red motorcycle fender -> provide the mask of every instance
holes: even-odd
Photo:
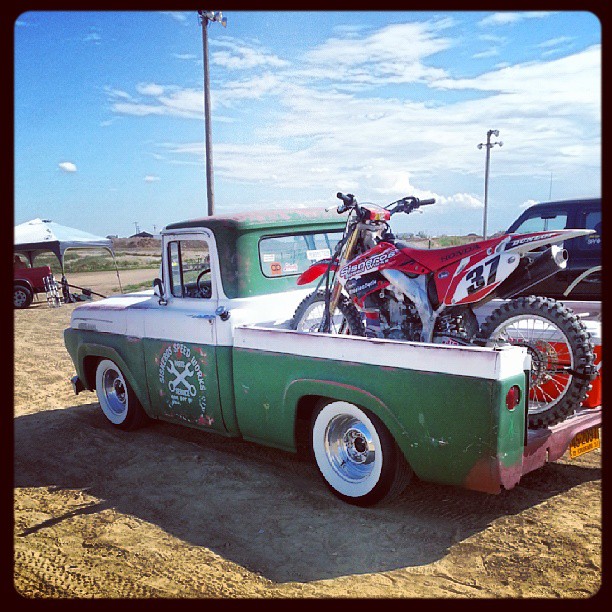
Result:
[[[302,285],[308,284],[326,273],[328,269],[330,260],[326,259],[317,262],[311,266],[298,277],[297,284]],[[331,266],[331,271],[337,271],[337,263],[334,262]]]

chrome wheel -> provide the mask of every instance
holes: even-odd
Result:
[[[369,477],[373,471],[376,454],[376,449],[372,435],[365,424],[352,416],[344,415],[339,415],[328,424],[324,442],[327,459],[338,476],[349,482],[360,482]]]
[[[369,494],[379,482],[382,470],[383,456],[379,434],[372,420],[359,408],[346,402],[331,402],[321,410],[315,420],[313,428],[313,448],[317,464],[324,478],[334,490],[345,496],[356,498]]]
[[[128,390],[126,382],[119,368],[111,360],[102,360],[98,366],[96,374],[96,390],[101,407],[106,417],[114,424],[121,424],[127,417],[129,405]]]
[[[127,395],[124,382],[123,380],[117,372],[112,370],[107,370],[104,375],[103,390],[104,393],[111,409],[115,414],[121,414],[126,411],[127,403]]]

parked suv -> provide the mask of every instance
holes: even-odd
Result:
[[[568,260],[566,269],[535,285],[520,295],[540,295],[557,299],[582,300],[601,300],[601,198],[545,202],[534,205],[524,211],[508,229],[508,233],[525,233],[529,232],[579,228],[594,229],[597,233],[567,241],[564,246],[568,253]]]

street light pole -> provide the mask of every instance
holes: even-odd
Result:
[[[198,10],[202,28],[203,49],[204,93],[205,133],[205,145],[207,188],[208,216],[214,215],[214,197],[213,174],[211,122],[210,115],[210,95],[209,72],[208,49],[208,34],[207,30],[209,21],[219,21],[225,28],[227,21],[220,11],[210,11]]]
[[[481,150],[484,145],[486,148],[485,175],[484,196],[483,232],[483,240],[487,239],[487,219],[488,197],[488,181],[489,175],[490,153],[491,148],[496,145],[502,146],[504,142],[495,142],[491,143],[491,136],[499,137],[499,130],[489,130],[487,133],[487,140],[486,144],[481,143],[476,147]]]

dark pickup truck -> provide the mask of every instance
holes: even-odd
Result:
[[[561,229],[594,229],[596,233],[566,242],[564,246],[568,253],[567,269],[558,272],[552,276],[527,289],[523,295],[541,295],[561,300],[583,300],[600,301],[602,292],[601,257],[601,198],[545,202],[534,205],[524,211],[508,229],[507,233],[523,233]]]
[[[14,267],[14,296],[13,300],[14,308],[24,309],[29,307],[32,302],[34,294],[39,293],[46,293],[45,282],[45,278],[50,278],[52,274],[50,266],[30,267]]]

